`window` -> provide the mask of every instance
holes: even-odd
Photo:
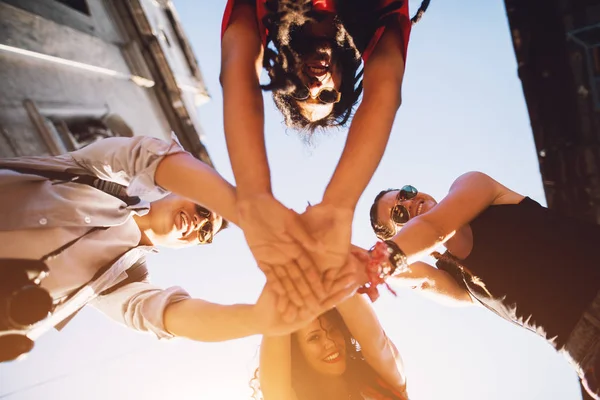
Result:
[[[87,15],[91,15],[90,12],[89,7],[86,0],[54,0],[65,5],[69,7]]]
[[[125,136],[132,137],[133,133],[130,128],[124,129],[115,128],[114,124],[110,122],[114,119],[120,119],[120,117],[113,115],[109,115],[100,119],[89,117],[61,118],[50,117],[48,119],[53,125],[65,146],[70,151],[77,150],[101,139],[109,137]]]
[[[102,34],[109,28],[113,31],[112,22],[107,21],[105,9],[106,5],[100,0],[0,0],[15,7],[62,25],[81,31],[94,36],[103,37]]]
[[[93,109],[77,108],[47,108],[39,107],[30,99],[24,101],[24,106],[26,110],[52,155],[57,155],[80,149],[92,143],[107,137],[134,137],[133,131],[119,115],[110,113],[106,106]]]

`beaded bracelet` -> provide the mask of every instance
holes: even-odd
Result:
[[[364,285],[358,289],[358,293],[363,293],[367,294],[373,303],[379,298],[379,293],[377,286],[384,284],[389,291],[395,296],[396,292],[388,285],[385,279],[399,270],[405,270],[408,266],[407,257],[397,245],[393,241],[377,242],[369,251],[370,259],[367,265],[366,271],[369,281]]]
[[[384,243],[387,245],[389,254],[389,260],[393,267],[391,271],[388,276],[394,274],[398,270],[402,271],[408,269],[408,260],[405,254],[396,243],[391,240],[386,240]]]

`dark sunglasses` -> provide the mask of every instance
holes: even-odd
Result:
[[[392,208],[390,212],[390,218],[395,224],[400,226],[406,224],[410,220],[410,216],[409,212],[407,208],[400,204],[396,204]],[[396,203],[403,201],[412,199],[417,196],[418,190],[414,187],[410,185],[404,185],[399,191],[396,197]]]
[[[207,209],[196,204],[195,208],[198,215],[204,219],[204,221],[197,232],[198,240],[200,244],[211,244],[214,238],[213,229],[213,223],[212,221],[213,213]]]
[[[302,101],[308,99],[309,97],[318,99],[321,103],[330,104],[338,103],[341,98],[341,93],[334,89],[330,88],[321,88],[315,97],[311,95],[310,90],[307,86],[303,85],[303,86],[296,89],[291,95],[294,99]]]

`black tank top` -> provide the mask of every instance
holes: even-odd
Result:
[[[471,254],[461,262],[472,274],[481,279],[492,296],[499,299],[508,307],[516,306],[516,317],[526,320],[530,317],[529,324],[540,326],[544,329],[549,339],[556,336],[555,344],[558,348],[562,347],[577,322],[600,289],[600,225],[591,224],[565,217],[540,205],[526,196],[519,204],[491,206],[470,223],[473,235],[473,248]]]

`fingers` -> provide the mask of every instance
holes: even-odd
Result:
[[[324,300],[321,304],[323,311],[329,310],[350,297],[356,292],[357,287],[353,285],[342,285],[342,289],[332,293],[328,298]]]
[[[301,304],[297,304],[295,305],[306,307],[312,310],[318,310],[320,301],[314,294],[302,270],[297,263],[291,263],[285,267],[287,271],[286,271],[293,285],[295,290],[301,298]]]
[[[338,274],[338,278],[345,275],[350,275],[354,276],[358,284],[361,285],[366,283],[370,280],[367,273],[368,265],[369,260],[370,262],[370,257],[367,255],[359,255],[352,253],[348,258],[346,262]]]
[[[292,304],[290,303],[285,311],[281,316],[282,321],[287,324],[291,324],[295,322],[298,316],[298,308]]]
[[[331,290],[336,279],[337,275],[339,271],[338,269],[327,269],[323,275],[323,286],[324,288],[327,293],[331,292]]]
[[[314,296],[316,296],[319,301],[326,297],[326,290],[321,280],[321,274],[313,261],[308,254],[303,252],[297,260],[298,265],[303,275],[303,281]]]
[[[322,302],[322,306],[328,309],[332,307],[354,294],[362,282],[360,281],[361,275],[357,273],[364,264],[358,262],[358,260],[350,256],[348,261],[343,268],[336,271],[332,270],[327,271],[326,275],[329,274],[328,278],[331,282],[331,288],[328,298]],[[333,275],[334,271],[336,275]]]
[[[276,308],[277,312],[281,315],[283,315],[290,306],[294,306],[290,303],[288,296],[284,294],[285,295],[278,295],[277,299]]]
[[[289,300],[300,308],[303,304],[302,298],[299,294],[291,280],[288,271],[288,266],[277,265],[272,267],[277,277],[282,284],[285,290],[285,294],[288,296]]]
[[[281,281],[277,276],[274,271],[272,266],[264,263],[259,263],[258,266],[262,270],[271,289],[277,294],[284,297],[287,293]]]
[[[365,262],[369,262],[370,258],[368,251],[364,249],[354,245],[351,245],[351,254],[357,257],[360,261]]]
[[[317,312],[309,310],[305,308],[299,310],[298,313],[298,319],[301,321],[306,321],[306,323],[308,323],[319,316],[322,312],[326,311],[321,305],[319,310]]]

